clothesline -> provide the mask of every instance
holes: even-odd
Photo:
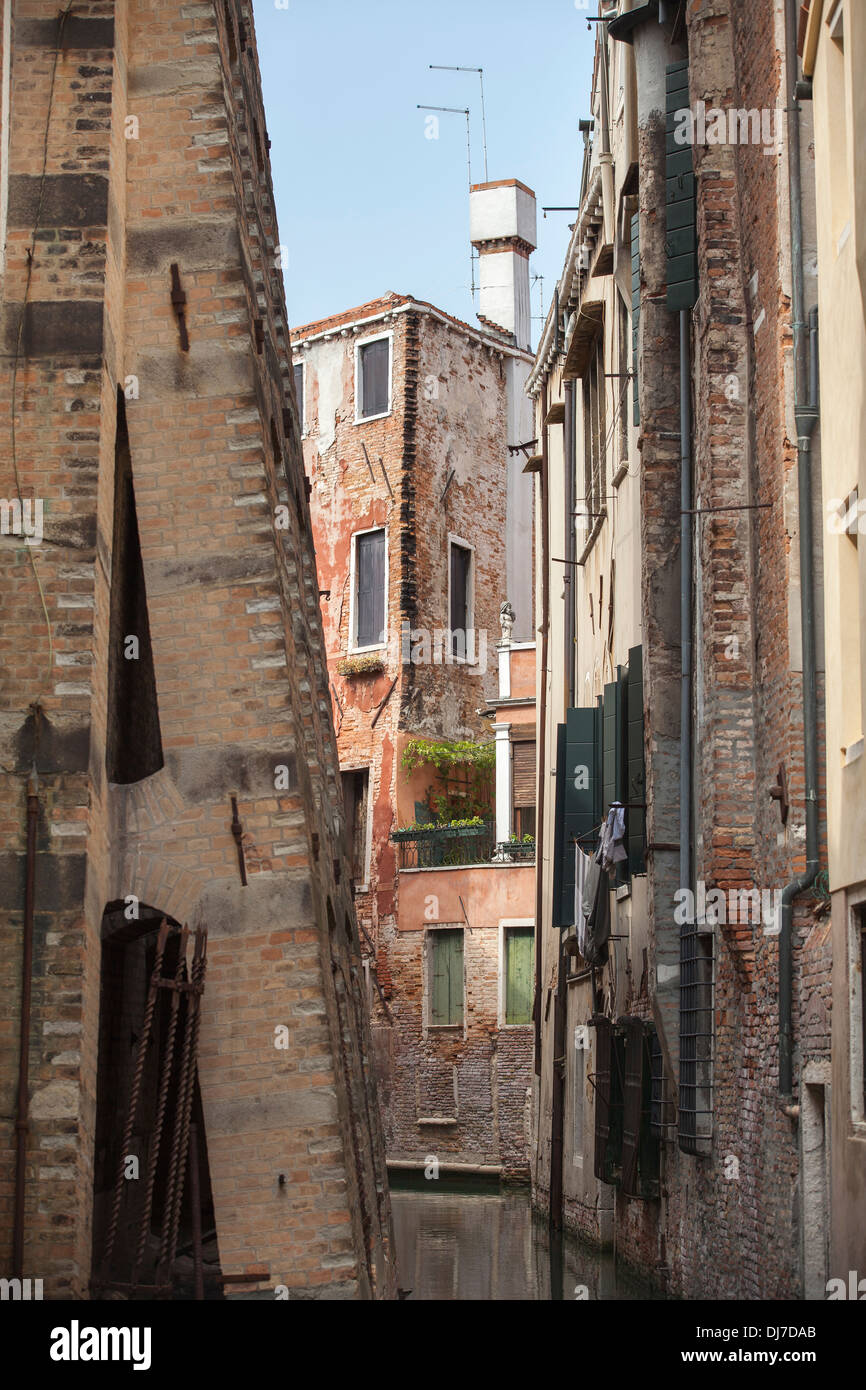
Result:
[[[599,834],[607,822],[608,816],[605,816],[599,824],[589,831],[578,837],[574,836],[571,837],[572,843],[579,844]],[[647,809],[647,803],[630,803],[612,802],[610,809],[620,808],[623,809]]]

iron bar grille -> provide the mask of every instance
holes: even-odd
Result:
[[[493,858],[495,843],[495,829],[491,821],[482,826],[453,829],[445,827],[418,832],[414,837],[399,838],[399,869],[451,867],[487,863]]]
[[[680,1069],[679,1092],[679,1146],[685,1153],[706,1154],[710,1149],[713,1114],[713,1087],[714,939],[712,934],[699,930],[696,922],[682,924],[680,936]]]

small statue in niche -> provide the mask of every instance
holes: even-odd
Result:
[[[512,606],[507,599],[500,605],[500,611],[501,639],[503,643],[510,643],[512,639],[512,633],[516,615]]]

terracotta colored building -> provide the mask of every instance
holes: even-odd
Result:
[[[396,1296],[383,1142],[374,1087],[354,904],[341,836],[342,790],[332,721],[251,5],[84,1],[59,18],[56,4],[15,0],[3,99],[12,116],[2,135],[3,487],[14,523],[0,538],[0,756],[4,839],[0,863],[0,968],[4,1046],[0,1078],[0,1274],[43,1280],[46,1298],[196,1291],[209,1297],[384,1298]]]
[[[526,1096],[530,1073],[531,1030],[522,1005],[510,1012],[501,996],[511,960],[512,977],[531,978],[533,876],[530,844],[505,860],[497,845],[534,834],[534,683],[532,633],[532,486],[525,471],[533,420],[522,390],[529,367],[528,255],[535,238],[534,196],[514,180],[473,189],[473,237],[481,254],[510,267],[515,294],[497,302],[494,326],[482,276],[482,328],[474,328],[417,299],[394,294],[294,331],[295,371],[303,418],[322,608],[357,908],[364,944],[389,1163],[422,1168],[429,1153],[448,1164],[505,1173],[527,1170]],[[470,763],[458,762],[445,779],[418,749],[418,741],[487,747],[481,787]]]

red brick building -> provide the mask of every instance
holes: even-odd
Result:
[[[293,331],[296,381],[303,404],[304,434],[324,626],[357,909],[364,943],[389,1162],[423,1169],[428,1153],[448,1164],[495,1172],[525,1172],[527,1164],[526,1098],[530,1075],[531,1029],[499,996],[506,952],[513,971],[531,970],[532,861],[493,863],[496,839],[508,841],[521,814],[509,815],[513,758],[534,760],[534,679],[531,636],[531,481],[523,471],[531,442],[531,413],[521,391],[529,365],[528,253],[534,243],[534,197],[521,185],[508,181],[475,189],[474,233],[481,253],[511,264],[527,295],[497,305],[498,326],[471,327],[421,301],[396,293]],[[419,740],[489,746],[481,804],[468,780],[454,790],[447,813],[434,802],[445,789],[433,763],[413,754]],[[499,656],[516,675],[510,723],[500,709]],[[493,825],[494,741],[506,787]],[[484,825],[419,832],[427,822],[472,819],[477,815]],[[508,642],[501,643],[500,609],[508,599],[517,612]],[[530,771],[522,825],[528,835],[534,790]],[[489,721],[503,723],[498,741]]]
[[[187,1281],[200,1230],[207,1296],[392,1297],[396,1292],[383,1147],[360,984],[360,947],[340,825],[342,795],[330,703],[251,8],[248,4],[92,0],[63,11],[40,0],[15,0],[6,91],[12,117],[3,132],[3,493],[45,515],[41,544],[11,533],[0,538],[0,757],[4,836],[0,867],[0,967],[4,1048],[0,1080],[0,1273],[43,1280],[47,1297],[176,1289]],[[207,969],[190,939],[183,927],[208,931]]]

